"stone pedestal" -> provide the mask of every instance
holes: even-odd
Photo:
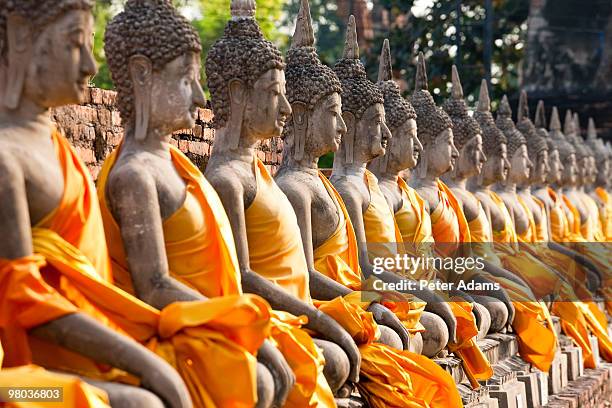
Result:
[[[579,347],[569,346],[562,349],[563,354],[567,356],[568,364],[568,377],[569,381],[574,381],[578,379],[581,374],[581,370],[580,366],[584,363],[582,361],[581,350]]]
[[[553,395],[559,393],[562,387],[562,376],[561,371],[562,369],[561,354],[559,351],[555,356],[548,374],[548,387],[549,395]]]

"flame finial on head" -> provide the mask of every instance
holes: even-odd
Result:
[[[490,99],[488,89],[488,84],[486,79],[482,79],[481,84],[478,103],[477,110],[480,112],[490,112]]]
[[[557,131],[561,132],[562,129],[559,116],[558,110],[556,106],[554,106],[552,110],[550,123],[549,128],[549,130],[553,131]]]
[[[544,101],[539,99],[538,104],[536,110],[535,118],[535,122],[534,123],[537,128],[546,128],[546,121],[545,110]]]
[[[517,115],[517,122],[519,122],[523,120],[524,119],[529,119],[530,115],[529,111],[528,100],[526,91],[522,90],[520,94],[518,110]]]
[[[456,65],[452,65],[452,90],[451,92],[452,98],[457,99],[463,99],[464,94],[463,93],[462,84],[461,84],[458,72]]]
[[[256,10],[256,5],[255,0],[231,0],[230,7],[232,19],[254,18]]]
[[[346,34],[345,44],[343,52],[343,58],[348,59],[359,59],[359,48],[357,36],[356,25],[355,19],[354,15],[350,15],[349,20],[347,25]]]
[[[424,90],[427,91],[428,89],[428,81],[427,77],[425,60],[423,52],[419,52],[417,62],[417,67],[415,83],[415,87],[414,91]]]
[[[597,139],[597,132],[594,120],[592,117],[589,117],[588,122],[587,136],[588,140],[593,140]]]
[[[393,79],[392,70],[392,66],[390,48],[388,39],[384,39],[383,45],[380,58],[379,65],[378,77],[377,81],[379,82],[384,81],[388,81]]]
[[[567,136],[573,135],[575,132],[573,118],[571,110],[568,109],[566,112],[564,122],[563,133]]]
[[[508,100],[507,95],[504,94],[500,103],[500,105],[497,112],[498,116],[500,115],[506,117],[511,117],[512,113],[512,111]]]
[[[308,0],[301,0],[300,7],[297,18],[295,30],[291,45],[292,48],[303,47],[312,47],[315,41],[314,32],[312,25],[312,21],[311,17],[310,8]]]

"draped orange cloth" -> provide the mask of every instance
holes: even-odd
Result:
[[[488,360],[476,343],[475,339],[478,334],[478,330],[472,310],[472,304],[458,299],[450,299],[449,305],[457,321],[457,343],[449,343],[449,349],[461,359],[466,373],[473,387],[477,386],[479,380],[487,380],[493,375],[493,371]],[[437,180],[439,199],[438,205],[431,214],[432,230],[436,245],[436,249],[444,256],[455,256],[460,244],[471,242],[470,230],[462,208],[454,194],[441,180]],[[439,242],[443,245],[438,246]]]
[[[256,401],[255,354],[269,330],[270,310],[265,300],[253,295],[235,296],[198,302],[174,303],[160,312],[113,285],[109,280],[111,276],[100,211],[93,184],[87,170],[65,138],[54,131],[52,138],[64,177],[64,194],[57,209],[32,230],[34,256],[16,260],[0,259],[0,326],[3,343],[9,352],[8,365],[28,364],[33,361],[45,367],[66,370],[100,379],[137,380],[64,349],[33,337],[28,339],[27,330],[70,313],[80,312],[89,315],[111,329],[139,341],[173,365],[183,377],[195,404],[204,407],[251,407]],[[227,386],[217,373],[231,369],[236,374],[235,381],[241,392]]]
[[[326,177],[320,171],[318,175],[325,188],[337,207],[340,218],[337,228],[331,236],[323,243],[313,250],[315,269],[332,279],[354,290],[361,289],[362,281],[361,270],[359,265],[358,248],[354,230],[346,208],[340,195]]]
[[[171,276],[209,298],[233,296],[242,294],[241,280],[231,226],[219,197],[198,168],[178,149],[171,147],[171,159],[175,168],[186,184],[186,198],[183,206],[163,222],[164,240],[169,269]],[[296,385],[289,395],[287,406],[333,407],[333,396],[323,375],[324,360],[311,338],[301,327],[305,318],[298,318],[288,313],[272,311],[270,338],[277,346],[296,375]],[[108,209],[105,198],[106,181],[118,154],[117,149],[106,160],[99,177],[99,197],[115,274],[119,271],[132,286],[119,228]],[[234,373],[236,369],[229,367],[228,370]]]
[[[401,407],[422,408],[463,407],[462,402],[453,379],[448,373],[428,358],[408,351],[397,350],[379,343],[374,343],[380,334],[377,326],[370,313],[365,311],[366,305],[360,305],[362,295],[356,291],[343,298],[339,297],[331,301],[318,304],[319,309],[337,320],[341,320],[343,315],[350,315],[356,317],[343,325],[358,345],[363,357],[359,382],[357,385],[361,394],[373,408]]]
[[[608,242],[612,241],[612,199],[609,194],[605,189],[601,187],[597,187],[594,192],[602,204],[599,208],[600,220],[603,230],[605,238]]]
[[[263,208],[267,203],[260,203],[256,214],[261,225],[280,224],[279,229],[272,229],[279,234],[293,235],[299,240],[301,236],[291,204],[269,176],[260,161],[258,168],[260,172],[256,176],[258,180],[258,190],[255,202],[247,211],[251,210],[257,201],[257,196],[266,197],[272,207],[279,206],[289,206],[287,210],[283,209],[272,210]],[[362,310],[368,307],[369,303],[360,301],[361,293],[353,292],[350,305],[340,297],[330,301],[314,301],[314,306],[330,316],[344,328],[350,331],[354,329],[356,322],[367,322],[368,328],[376,327],[372,314]],[[341,234],[335,235],[336,239],[327,243],[328,249],[336,249],[341,252],[334,254],[324,254],[326,259],[331,255],[339,259],[333,261],[336,266],[340,260],[345,265],[358,265],[356,240],[353,233],[350,237],[347,231],[352,231],[352,227],[345,227],[340,230]],[[366,362],[365,367],[373,367],[378,370],[384,370],[384,367],[396,367],[395,371],[388,371],[390,376],[403,369],[388,356],[383,354],[376,354],[374,349],[367,347],[360,347],[362,362]],[[406,399],[400,389],[384,388],[380,383],[378,387],[363,390],[364,398],[381,399]],[[351,222],[346,209],[342,206],[340,196],[326,180],[322,180],[330,195],[337,205],[347,224]],[[301,242],[299,246],[293,246],[287,249],[275,247],[273,251],[285,254],[293,259],[305,259]],[[370,332],[354,339],[361,346],[379,336]],[[271,242],[283,242],[279,236],[272,236],[269,241],[262,239],[261,231],[252,235],[252,239],[263,241],[269,246]],[[294,268],[303,268],[307,273],[307,266],[300,263],[293,262],[289,264]],[[283,216],[292,219],[273,221],[265,218]],[[391,382],[401,381],[401,378],[386,377]],[[274,270],[275,265],[266,265],[267,270]],[[319,262],[319,266],[326,267],[327,263]],[[377,347],[385,349],[390,347],[381,345]],[[259,180],[270,180],[262,184]],[[247,216],[247,229],[249,229],[249,220]],[[341,237],[342,233],[347,235],[345,239]],[[333,271],[321,272],[327,275]],[[283,264],[283,260],[278,260],[278,264]],[[293,277],[298,273],[290,273]],[[289,252],[300,252],[295,254]],[[347,258],[352,255],[352,259]]]
[[[545,372],[549,370],[555,355],[557,340],[549,311],[545,304],[529,297],[521,286],[510,280],[487,273],[488,278],[500,284],[509,295],[515,309],[515,315],[512,326],[517,335],[519,343],[519,353],[524,360],[531,363],[540,370]],[[494,250],[492,244],[492,228],[482,205],[479,201],[479,212],[477,217],[469,222],[474,253],[502,267],[503,263]]]
[[[373,173],[366,169],[364,179],[370,194],[370,202],[366,210],[363,215],[364,225],[369,256],[371,261],[376,257],[395,257],[396,254],[403,253],[402,239],[402,235],[396,223],[391,210],[382,192],[379,187],[377,178]]]
[[[274,181],[262,162],[255,156],[253,170],[256,178],[257,192],[254,200],[245,213],[250,265],[251,269],[267,279],[281,287],[290,294],[306,302],[310,302],[309,275],[296,216],[290,202]]]
[[[470,230],[462,208],[455,196],[445,183],[438,179],[437,181],[439,201],[437,207],[431,212],[432,231],[434,239],[436,243],[436,249],[444,256],[457,256],[456,252],[460,244],[471,242]]]
[[[400,231],[406,252],[429,257],[433,257],[434,240],[430,215],[426,209],[424,201],[414,189],[408,186],[404,180],[398,176],[397,183],[402,195],[402,207],[394,214],[396,223]],[[431,280],[435,278],[436,272],[434,268],[419,268],[413,278],[418,279]]]

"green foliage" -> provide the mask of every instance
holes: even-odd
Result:
[[[394,70],[413,87],[414,82],[416,54],[422,50],[426,57],[430,90],[438,103],[448,96],[450,85],[451,64],[457,63],[466,96],[471,102],[477,98],[480,82],[484,75],[484,45],[485,15],[484,0],[461,0],[460,33],[460,48],[457,47],[456,16],[456,0],[433,0],[425,15],[417,17],[409,13],[415,2],[411,0],[381,0],[382,6],[386,8],[392,21],[397,21],[388,32],[378,33],[371,48],[366,54],[367,67],[372,79],[376,75],[380,49],[383,38],[389,38],[393,59]],[[526,23],[529,7],[529,0],[493,0],[494,9],[492,63],[492,100],[499,100],[504,93],[513,94],[518,90],[519,65],[523,57],[523,45],[526,35]],[[461,57],[456,57],[458,49]]]

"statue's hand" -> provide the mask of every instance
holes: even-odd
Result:
[[[338,345],[347,355],[350,365],[350,371],[348,380],[357,383],[359,380],[359,375],[361,364],[361,354],[353,338],[334,320],[323,312],[317,311],[315,316],[309,316],[309,323],[308,327],[315,331],[324,339],[332,342]]]
[[[368,311],[372,313],[376,323],[387,326],[398,334],[402,342],[403,349],[408,351],[410,344],[410,336],[406,328],[393,312],[392,312],[384,306],[378,303],[372,303],[368,309]]]
[[[142,374],[140,375],[142,387],[151,391],[163,400],[166,406],[172,408],[191,408],[193,405],[187,388],[180,376],[171,366],[160,358],[156,358],[155,361],[148,362],[147,367],[142,369]]]
[[[274,379],[274,387],[275,393],[273,406],[279,408],[284,406],[290,392],[295,384],[295,375],[282,354],[275,346],[266,340],[259,349],[258,354],[258,361],[268,369]]]

